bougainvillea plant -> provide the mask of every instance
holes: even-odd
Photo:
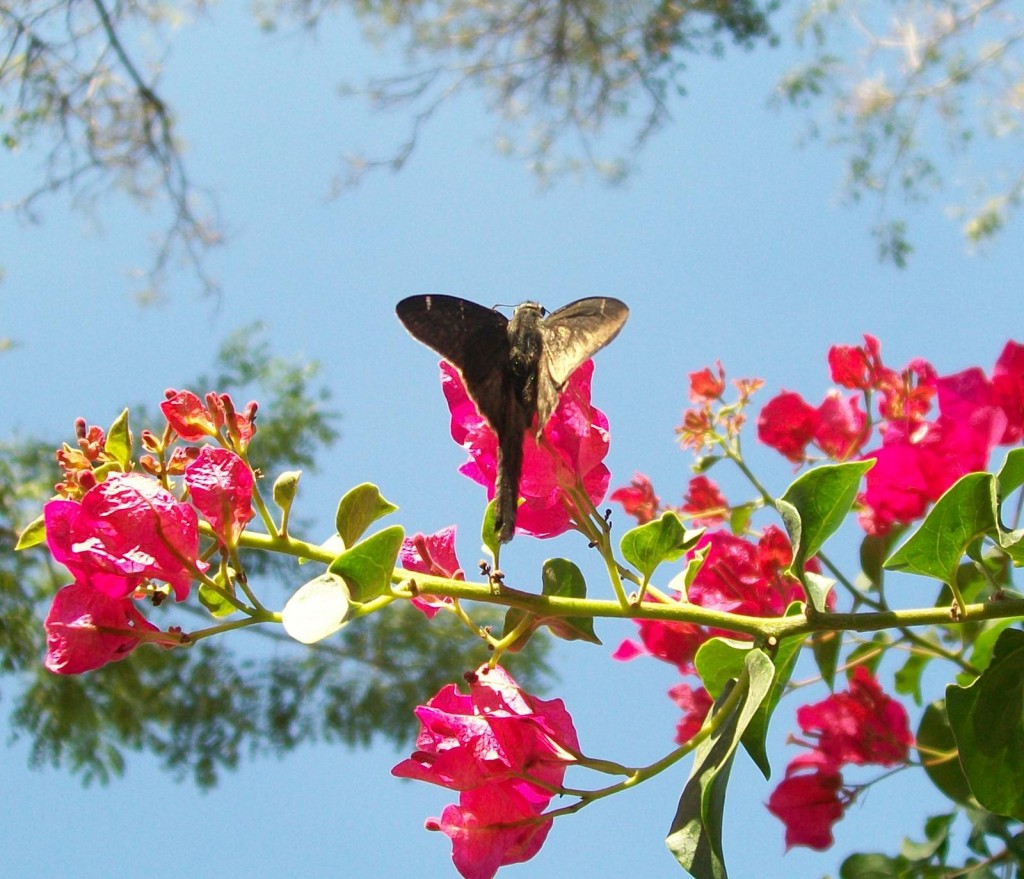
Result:
[[[708,805],[726,786],[734,755],[741,746],[768,777],[766,731],[784,696],[796,702],[792,755],[765,806],[782,824],[786,846],[830,847],[834,826],[861,792],[898,768],[922,768],[939,791],[973,819],[971,875],[1023,860],[1015,842],[1024,811],[1024,727],[1018,694],[1024,673],[1024,601],[1011,590],[1011,570],[1024,563],[1024,529],[1019,522],[1024,457],[1024,346],[1009,341],[989,373],[976,366],[945,377],[920,358],[897,370],[884,364],[879,341],[866,335],[862,345],[836,345],[827,354],[833,388],[816,407],[794,391],[780,390],[756,411],[756,437],[803,471],[779,498],[766,491],[742,454],[746,420],[764,383],[758,379],[728,380],[721,364],[694,371],[677,439],[696,459],[679,506],[665,504],[642,472],[609,494],[637,524],[614,536],[610,512],[598,510],[610,488],[608,417],[591,404],[592,362],[577,370],[541,435],[525,437],[518,534],[540,540],[572,531],[603,560],[609,586],[598,596],[574,561],[558,557],[543,564],[541,596],[522,590],[498,569],[493,508],[484,514],[482,537],[493,559],[470,581],[456,555],[454,527],[427,535],[377,523],[397,510],[370,482],[351,489],[339,502],[332,541],[308,541],[292,533],[289,516],[297,495],[299,472],[278,473],[269,492],[246,452],[256,430],[254,402],[239,412],[228,395],[167,391],[162,429],[133,435],[126,410],[107,431],[76,421],[76,442],[56,452],[62,476],[41,515],[20,537],[20,550],[44,544],[71,580],[55,594],[46,620],[46,667],[58,676],[86,673],[145,649],[176,650],[250,625],[279,626],[303,644],[345,636],[344,628],[402,601],[416,605],[426,628],[437,614],[452,613],[490,649],[490,660],[434,694],[423,693],[415,751],[392,772],[447,788],[457,800],[425,823],[451,839],[453,866],[465,879],[490,879],[502,866],[535,858],[558,819],[611,794],[624,793],[687,757],[693,766],[674,813],[666,844],[682,868],[700,879],[726,876],[721,811]],[[633,619],[637,630],[608,656],[608,661],[662,660],[680,672],[668,695],[681,712],[670,751],[646,766],[587,755],[564,701],[540,698],[522,689],[500,663],[507,652],[522,650],[542,626],[556,637],[596,644],[595,619]],[[460,470],[493,497],[497,446],[454,368],[441,364],[442,387],[451,412],[451,434],[469,457]],[[242,551],[286,554],[320,566],[278,611],[265,606],[246,572]],[[943,700],[910,708],[887,691],[881,660],[894,641],[853,636],[889,629],[912,649],[896,674],[895,694],[913,695],[928,662],[943,661],[955,672]],[[936,876],[950,850],[937,823],[927,845],[894,858],[847,859],[843,876]],[[892,571],[931,578],[936,590],[926,607],[890,606],[885,577]],[[851,577],[832,563],[825,544],[848,518],[861,532],[861,570]],[[729,499],[707,472],[731,464],[747,482],[745,497]],[[802,654],[828,692],[810,697],[790,679]],[[199,602],[210,623],[187,631],[172,615],[180,602]],[[500,633],[473,618],[478,604],[508,608]],[[565,785],[568,770],[612,777],[591,787]],[[874,781],[850,781],[849,767],[878,768]],[[1000,445],[1008,452],[993,472],[989,460]]]

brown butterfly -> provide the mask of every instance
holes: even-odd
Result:
[[[523,439],[537,415],[536,432],[544,428],[573,372],[616,336],[629,316],[628,306],[616,299],[601,297],[582,299],[549,313],[534,301],[517,306],[510,320],[497,311],[457,297],[430,294],[410,297],[397,304],[397,315],[410,333],[459,369],[468,393],[498,437],[495,526],[501,542],[509,542],[514,534],[522,460]]]

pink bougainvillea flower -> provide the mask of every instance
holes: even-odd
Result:
[[[465,580],[464,573],[455,555],[455,542],[456,530],[455,526],[449,526],[431,535],[419,533],[404,539],[399,554],[399,564],[406,570],[457,580]],[[410,600],[429,620],[444,606],[452,604],[452,598],[445,596],[417,595]]]
[[[519,508],[516,523],[517,531],[539,537],[553,537],[568,530],[576,513],[566,489],[580,484],[594,505],[600,503],[607,491],[610,474],[603,461],[609,449],[608,418],[590,404],[590,385],[594,362],[586,361],[572,376],[543,432],[544,443],[529,434],[524,438],[523,467],[519,490],[524,502]],[[451,413],[452,438],[467,451],[471,459],[460,467],[460,472],[487,488],[488,498],[493,498],[496,475],[497,443],[495,434],[470,399],[457,369],[446,362],[441,362],[442,387]]]
[[[879,412],[883,418],[890,421],[919,422],[929,414],[936,391],[935,384],[937,374],[935,369],[927,360],[916,358],[910,362],[902,372],[886,370],[876,385],[879,396]]]
[[[992,374],[993,398],[1007,418],[1007,423],[999,444],[1004,445],[1019,443],[1024,436],[1024,346],[1011,340],[1006,344],[997,361]]]
[[[700,731],[713,704],[710,694],[702,687],[692,687],[684,682],[676,685],[669,690],[669,696],[683,712],[683,716],[677,725],[676,730],[675,742],[681,745],[687,742]]]
[[[816,766],[794,762],[787,767],[785,779],[777,786],[770,796],[767,806],[770,812],[783,821],[786,827],[785,840],[787,849],[800,845],[821,851],[829,848],[834,842],[832,827],[843,815],[847,804],[844,800],[842,776],[837,769],[826,766]]]
[[[781,616],[791,602],[805,600],[804,590],[796,578],[783,574],[783,570],[792,561],[792,549],[784,533],[775,526],[768,526],[756,544],[724,531],[706,532],[694,552],[706,547],[709,553],[689,589],[689,598],[692,603],[708,608],[753,616]],[[808,570],[817,570],[817,562],[810,559]]]
[[[469,790],[486,783],[519,779],[517,783],[532,787],[527,779],[535,778],[545,787],[558,787],[579,746],[572,721],[561,700],[540,700],[522,690],[501,667],[489,668],[485,665],[469,676],[470,694],[460,694],[454,684],[446,686],[425,705],[415,709],[422,725],[413,754],[392,769],[393,775],[426,781],[456,790]]]
[[[884,534],[897,522],[909,522],[923,515],[930,498],[928,479],[922,469],[921,455],[914,441],[927,427],[920,428],[913,434],[908,433],[907,424],[893,423],[882,427],[883,446],[864,454],[864,458],[875,458],[875,463],[865,476],[865,489],[858,498],[861,508],[858,518],[863,528],[870,534]]]
[[[521,790],[506,783],[490,785],[461,793],[458,805],[447,805],[439,819],[428,819],[425,826],[430,830],[440,830],[452,840],[452,861],[463,879],[492,879],[501,866],[527,861],[539,851],[552,825],[552,820],[534,820],[546,805],[547,799],[538,809],[538,803]]]
[[[710,609],[753,616],[781,616],[791,602],[805,600],[803,588],[797,579],[784,573],[792,560],[792,548],[786,535],[775,526],[768,526],[756,544],[725,531],[706,532],[688,558],[698,551],[707,551],[704,563],[689,588],[688,599],[691,604]],[[646,654],[675,665],[683,675],[694,673],[693,662],[697,649],[716,633],[735,638],[742,637],[734,633],[710,630],[693,623],[642,619],[636,621],[641,644],[626,638],[612,655],[615,660],[626,661]],[[817,560],[811,558],[806,565],[807,570],[820,571]],[[834,605],[834,595],[829,595],[829,606]],[[658,601],[649,595],[644,601]]]
[[[205,403],[192,391],[168,389],[165,393],[165,402],[161,404],[161,409],[169,424],[182,440],[193,442],[208,437],[218,437],[221,426],[226,426],[228,434],[244,449],[251,440],[256,431],[255,420],[257,404],[251,401],[242,413],[237,412],[229,395],[225,394],[207,393]]]
[[[913,740],[906,711],[902,704],[886,695],[866,667],[856,666],[847,691],[833,693],[821,702],[800,707],[797,712],[797,722],[806,735],[817,741],[813,748],[835,767],[846,763],[891,766],[906,762]]]
[[[713,373],[710,367],[706,367],[702,370],[689,373],[689,380],[690,384],[689,397],[690,401],[696,403],[710,403],[722,397],[725,387],[725,374],[721,362],[716,362],[717,374]]]
[[[180,438],[188,442],[198,441],[206,437],[216,436],[218,431],[211,414],[205,407],[201,399],[191,391],[168,389],[165,393],[165,400],[160,407],[171,428],[177,433]]]
[[[43,507],[48,546],[55,560],[67,567],[77,582],[86,584],[113,598],[128,596],[146,577],[163,580],[170,584],[178,601],[187,597],[193,573],[197,566],[199,545],[197,516],[194,508],[181,502],[151,477],[138,473],[115,473],[88,491],[79,502],[59,499],[50,501]]]
[[[758,418],[757,431],[759,441],[778,451],[791,461],[801,464],[806,456],[806,446],[814,437],[818,419],[816,410],[805,401],[798,393],[783,391],[765,404]]]
[[[501,865],[527,860],[538,852],[551,824],[538,818],[561,785],[567,766],[574,762],[580,749],[573,723],[561,700],[540,700],[523,691],[502,668],[483,666],[468,676],[470,694],[460,694],[453,684],[444,688],[426,705],[415,709],[422,725],[413,755],[392,768],[393,775],[431,782],[460,792],[459,805],[446,807],[440,819],[429,819],[427,828],[441,830],[453,840],[453,861],[465,879],[490,879]]]
[[[637,519],[638,524],[644,524],[654,519],[658,514],[660,506],[660,501],[654,492],[653,486],[648,477],[640,473],[636,473],[628,486],[621,487],[613,491],[609,497],[610,501],[621,503],[626,514]]]
[[[58,674],[79,674],[122,659],[139,644],[138,632],[159,630],[142,616],[131,599],[110,597],[87,585],[75,582],[60,589],[55,595],[49,612],[44,623],[47,635],[46,669]]]
[[[185,468],[184,480],[189,490],[194,506],[213,529],[221,543],[228,547],[235,547],[242,530],[255,514],[252,505],[252,497],[254,481],[251,469],[235,452],[223,448],[203,446],[196,459]]]
[[[693,516],[691,523],[694,527],[702,527],[714,525],[728,519],[730,512],[728,504],[716,483],[703,475],[699,475],[690,479],[687,492],[685,496],[682,511]]]
[[[829,349],[827,356],[833,382],[841,386],[852,389],[865,390],[876,388],[885,370],[881,361],[879,340],[865,333],[863,346],[835,345]]]
[[[837,392],[830,392],[816,411],[817,423],[814,429],[813,440],[826,455],[837,461],[844,461],[855,455],[868,439],[867,414],[858,408],[858,398],[854,396],[845,399]]]
[[[626,638],[612,654],[612,658],[621,661],[627,661],[642,656],[651,656],[676,666],[681,674],[691,674],[695,671],[694,658],[697,650],[710,636],[709,632],[697,624],[658,620],[642,619],[636,621],[640,643]],[[645,601],[657,601],[654,597],[648,596]]]
[[[858,499],[862,508],[858,519],[869,533],[884,534],[896,523],[908,523],[922,516],[930,503],[935,501],[961,476],[986,469],[991,449],[1006,427],[1005,415],[995,405],[976,408],[970,417],[953,418],[942,415],[935,421],[909,425],[904,422],[892,422],[882,426],[882,447],[865,453],[863,457],[875,459],[875,463],[865,476],[865,489]],[[952,407],[962,408],[962,400]]]

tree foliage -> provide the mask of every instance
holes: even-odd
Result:
[[[370,39],[404,47],[407,69],[366,83],[343,83],[343,90],[361,95],[375,108],[409,114],[408,134],[389,156],[362,155],[354,143],[340,145],[349,158],[336,183],[342,189],[375,168],[400,169],[411,156],[425,124],[459,92],[479,91],[498,118],[497,146],[525,161],[541,179],[592,168],[613,181],[626,174],[639,149],[669,118],[672,95],[684,93],[687,61],[700,54],[721,54],[728,41],[747,48],[778,41],[772,29],[777,0],[702,0],[698,2],[609,0],[448,0],[440,4],[383,0],[261,0],[253,9],[263,29],[319,31],[337,27],[345,15],[355,15]],[[792,34],[811,57],[777,84],[778,99],[804,110],[823,106],[808,127],[809,136],[824,136],[846,151],[847,191],[851,199],[878,198],[877,237],[881,256],[903,266],[912,250],[905,218],[893,203],[918,201],[950,188],[967,241],[977,245],[997,236],[1021,202],[1024,180],[1020,160],[1023,18],[1008,0],[889,0],[885,4],[835,0],[806,4]],[[171,264],[184,259],[211,291],[217,286],[205,269],[207,251],[223,241],[214,197],[190,176],[180,143],[189,122],[161,91],[161,69],[177,29],[210,12],[203,0],[171,2],[0,2],[0,122],[4,147],[43,155],[42,176],[6,206],[38,220],[45,195],[63,191],[77,207],[87,209],[113,189],[125,192],[142,207],[159,206],[163,225],[142,295],[156,296]]]
[[[801,109],[822,108],[807,130],[811,136],[825,136],[846,152],[846,190],[851,199],[877,198],[879,207],[875,232],[881,256],[903,266],[912,249],[899,205],[927,199],[948,190],[956,201],[950,207],[969,243],[980,244],[999,235],[1024,197],[1024,167],[1020,160],[1024,121],[1024,18],[1017,4],[1003,0],[945,0],[939,3],[896,0],[873,2],[809,2],[797,23],[796,38],[810,51],[811,59],[785,77],[778,88],[781,99]]]

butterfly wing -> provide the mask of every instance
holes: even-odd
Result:
[[[559,309],[546,317],[543,323],[543,344],[538,370],[537,406],[538,412],[538,430],[544,426],[557,404],[559,398],[573,372],[583,363],[611,341],[618,334],[628,317],[630,309],[622,302],[614,298],[596,297],[576,301]]]
[[[397,315],[411,335],[434,350],[459,369],[469,394],[482,414],[496,431],[500,431],[504,420],[504,388],[509,359],[508,319],[499,312],[457,297],[430,294],[410,297],[399,302],[396,308]]]

